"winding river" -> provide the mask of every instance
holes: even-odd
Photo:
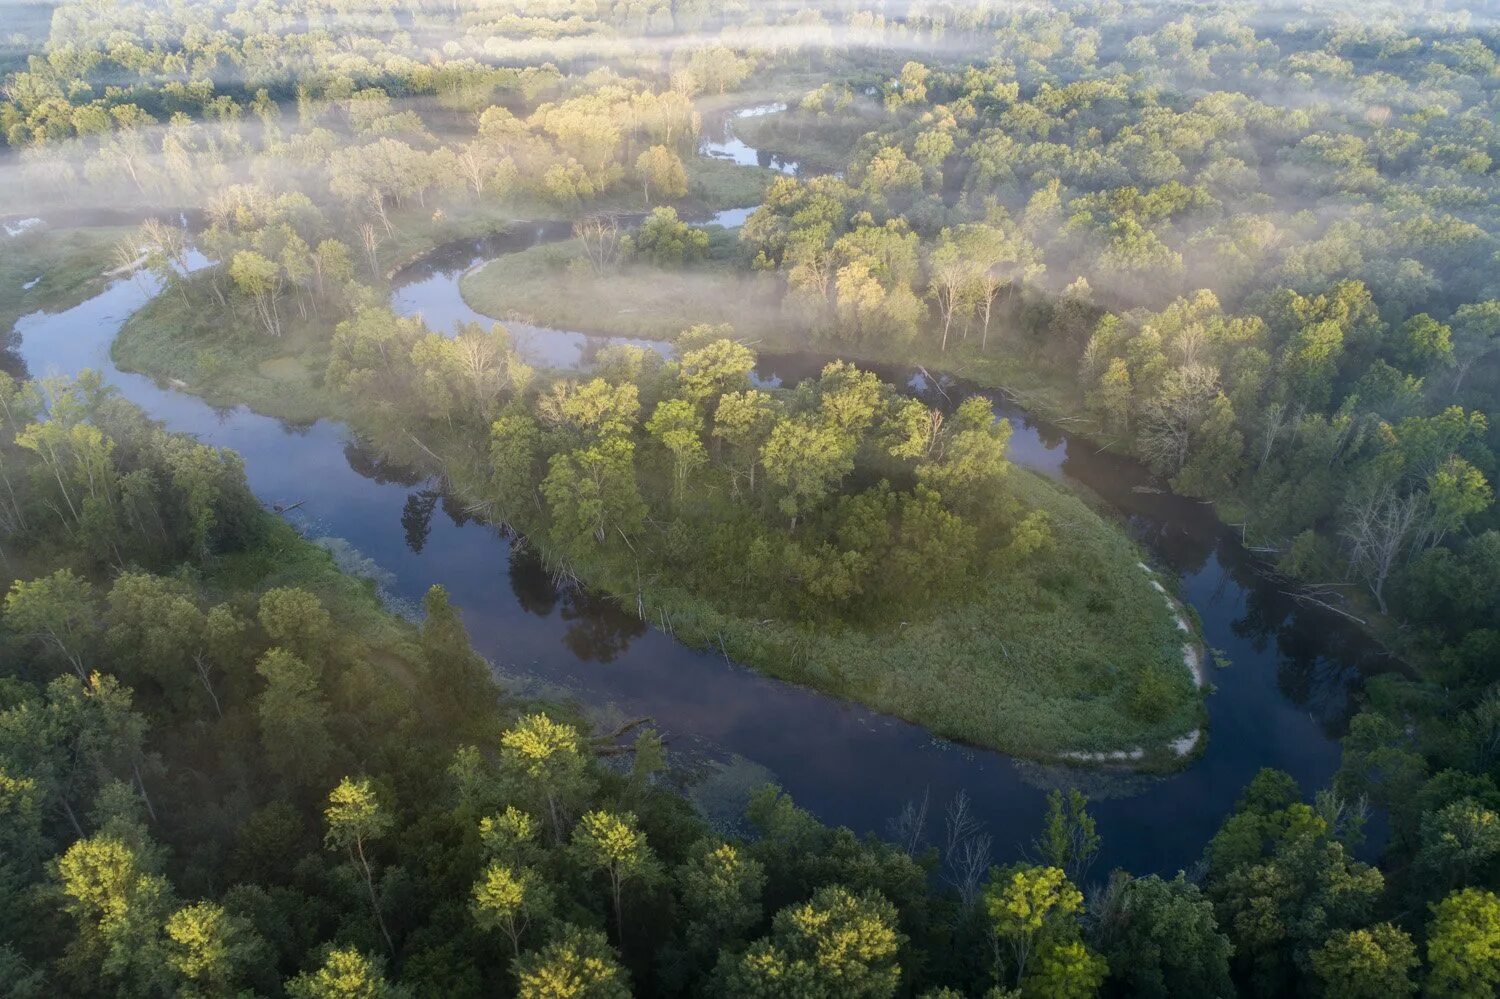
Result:
[[[1338,763],[1338,741],[1362,677],[1387,663],[1356,629],[1332,614],[1299,605],[1258,570],[1234,533],[1199,502],[1159,492],[1143,469],[1039,422],[1000,397],[995,409],[1014,424],[1013,460],[1090,491],[1115,512],[1201,619],[1204,640],[1232,663],[1212,673],[1207,748],[1184,772],[1164,777],[1036,765],[939,739],[920,727],[751,671],[713,652],[692,651],[587,587],[558,587],[523,547],[444,500],[434,484],[384,464],[335,421],[293,427],[243,408],[215,409],[195,396],[115,368],[108,351],[124,320],[158,290],[139,274],[64,312],[31,314],[17,323],[18,353],[33,377],[98,369],[119,392],[168,427],[242,454],[250,487],[267,504],[299,503],[297,525],[376,577],[394,601],[414,605],[430,584],[441,583],[461,610],[477,648],[494,663],[502,681],[541,695],[574,697],[606,720],[650,715],[681,759],[701,765],[695,795],[711,812],[741,801],[749,782],[772,777],[823,820],[881,834],[907,802],[929,801],[928,840],[941,842],[943,809],[964,791],[993,838],[996,858],[1015,856],[1039,831],[1046,787],[1074,782],[1090,793],[1103,844],[1096,877],[1115,866],[1168,873],[1192,865],[1247,781],[1263,766],[1286,769],[1310,792],[1330,779]],[[561,234],[543,225],[489,240],[446,246],[398,274],[393,305],[442,329],[461,319],[480,319],[458,295],[458,276],[475,263]],[[607,339],[515,325],[517,341],[536,361],[566,368],[582,365]],[[763,355],[758,376],[793,381],[822,367],[819,355]],[[883,376],[936,399],[961,387],[917,373],[874,366]]]

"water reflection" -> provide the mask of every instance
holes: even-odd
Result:
[[[407,548],[414,554],[421,554],[430,534],[432,517],[440,495],[433,490],[421,490],[408,495],[400,517]]]

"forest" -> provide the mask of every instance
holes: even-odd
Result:
[[[1500,994],[1500,427],[1500,8],[1488,0],[1389,3],[1087,0],[546,0],[31,0],[7,6],[0,55],[0,988],[5,996],[1037,997],[1138,996],[1484,997]],[[709,713],[756,716],[791,698],[811,707],[753,730],[780,761],[837,748],[836,717],[921,750],[807,760],[838,792],[758,764],[753,739],[715,745]],[[1020,777],[933,787],[936,754]],[[1368,651],[1352,666],[1294,647],[1310,629]],[[465,549],[502,552],[481,583],[447,571]],[[1165,854],[1142,845],[1202,818],[1199,839]],[[1281,666],[1298,657],[1318,661],[1313,701]],[[1308,625],[1252,635],[1269,605]],[[539,629],[553,609],[569,626],[559,653]],[[898,787],[912,798],[879,824],[867,816]],[[1181,561],[1194,530],[1213,537],[1212,555]],[[382,489],[406,499],[375,535]],[[1278,713],[1230,698],[1264,685]],[[1247,605],[1222,623],[1230,576]],[[705,805],[737,773],[728,808]],[[1327,765],[1296,758],[1328,741]]]

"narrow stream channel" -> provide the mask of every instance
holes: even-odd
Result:
[[[690,650],[587,587],[556,587],[532,556],[490,525],[470,520],[426,482],[384,465],[337,422],[294,428],[243,408],[215,409],[198,398],[115,368],[108,350],[125,319],[157,292],[151,279],[138,275],[65,312],[25,316],[17,325],[19,355],[33,377],[93,369],[166,427],[241,453],[252,491],[267,504],[301,502],[299,527],[311,537],[341,539],[374,565],[390,596],[414,604],[433,582],[446,586],[480,650],[506,678],[534,683],[620,717],[651,716],[676,752],[736,762],[730,773],[771,776],[824,821],[882,834],[907,801],[930,801],[929,840],[941,841],[941,812],[957,792],[966,792],[993,837],[996,858],[1014,857],[1039,831],[1046,785],[1073,782],[1089,792],[1103,842],[1096,878],[1115,866],[1168,873],[1193,864],[1244,785],[1261,766],[1286,769],[1309,791],[1326,783],[1338,765],[1338,737],[1361,678],[1385,661],[1357,630],[1332,614],[1299,606],[1257,570],[1234,534],[1201,503],[1157,492],[1141,468],[1045,425],[1000,398],[995,409],[1014,424],[1012,460],[1090,490],[1116,512],[1164,574],[1176,574],[1184,600],[1201,618],[1205,640],[1233,663],[1210,673],[1208,748],[1186,771],[1167,777],[1143,777],[1110,771],[1043,767],[941,740],[922,728],[816,692],[762,676],[712,653]],[[448,246],[399,274],[392,304],[442,330],[459,320],[491,321],[469,310],[458,294],[457,279],[474,262],[560,236],[561,228],[543,226],[486,241]],[[557,367],[578,367],[609,339],[529,327],[512,327],[523,350]],[[822,356],[766,354],[757,374],[793,381],[821,368]],[[912,372],[866,365],[919,393],[939,390]]]

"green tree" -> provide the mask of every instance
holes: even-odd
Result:
[[[687,194],[687,175],[683,164],[678,155],[666,146],[654,145],[640,154],[635,163],[636,173],[641,182],[645,199],[650,204],[653,190],[660,199],[677,199]]]
[[[1476,363],[1500,348],[1500,299],[1462,305],[1452,316],[1452,351],[1455,370],[1453,389],[1457,392],[1466,376]]]
[[[405,992],[391,985],[384,976],[380,961],[351,948],[332,948],[319,969],[300,974],[286,983],[286,993],[294,999],[404,999]]]
[[[299,786],[311,787],[323,779],[333,754],[333,743],[327,727],[327,708],[312,669],[298,657],[281,648],[272,648],[256,663],[256,672],[265,679],[265,685],[258,698],[256,707],[264,752],[274,771]]]
[[[760,460],[770,482],[783,491],[778,506],[789,517],[794,530],[799,516],[815,508],[830,494],[836,484],[851,472],[854,466],[854,445],[848,435],[822,422],[804,417],[793,417],[778,421],[771,430],[761,450]]]
[[[1332,999],[1381,999],[1411,995],[1417,990],[1410,973],[1419,965],[1415,944],[1407,933],[1386,922],[1367,928],[1336,932],[1319,948],[1310,953],[1312,972],[1322,984],[1322,994]]]
[[[756,361],[755,354],[747,347],[732,340],[720,338],[698,348],[685,351],[678,363],[677,377],[680,395],[696,406],[714,408],[726,393],[739,393],[749,389],[750,377]]]
[[[566,925],[555,939],[539,950],[523,954],[515,963],[519,998],[524,999],[631,999],[631,991],[626,973],[603,933]]]
[[[394,820],[382,806],[369,779],[353,780],[345,776],[330,793],[324,814],[327,827],[325,842],[330,849],[347,849],[352,861],[358,864],[366,885],[371,908],[390,952],[395,953],[394,943],[385,921],[381,897],[376,885],[372,866],[366,851],[368,845],[381,838],[390,830]]]
[[[776,424],[777,408],[774,399],[767,393],[753,389],[745,391],[727,393],[720,397],[714,416],[712,436],[724,443],[730,454],[736,491],[741,478],[745,480],[749,492],[754,493],[756,473],[760,463],[760,453]]]
[[[163,986],[167,967],[162,954],[162,926],[171,908],[171,889],[165,878],[151,868],[150,860],[139,849],[118,838],[103,834],[75,841],[56,861],[56,876],[64,908],[78,924],[80,934],[72,948],[73,957],[92,973],[118,985],[125,994],[150,994]]]
[[[590,785],[587,762],[581,751],[579,733],[572,726],[551,720],[544,712],[525,716],[501,736],[501,760],[504,770],[518,780],[526,796],[540,804],[549,818],[555,842],[562,842],[572,805],[585,797]]]
[[[1039,951],[1071,942],[1077,931],[1075,918],[1083,907],[1083,896],[1060,868],[1018,865],[1007,868],[993,870],[984,892],[984,907],[995,939],[1009,949],[1014,982],[1024,988],[1031,960]]]
[[[1065,793],[1059,789],[1049,792],[1047,800],[1048,808],[1042,835],[1034,845],[1046,866],[1063,869],[1073,882],[1083,881],[1101,842],[1093,818],[1087,812],[1087,797],[1076,789],[1070,789]]]
[[[504,933],[511,945],[513,958],[520,954],[520,940],[532,922],[544,917],[551,908],[550,894],[534,872],[526,868],[513,868],[498,862],[493,862],[485,868],[473,890],[472,909],[476,923],[483,929],[497,929]]]
[[[674,496],[680,503],[689,475],[707,462],[707,454],[701,439],[702,426],[698,413],[692,403],[684,399],[670,399],[660,402],[645,428],[673,457],[674,479]]]
[[[745,935],[762,917],[762,896],[767,881],[764,866],[739,847],[726,842],[701,840],[695,843],[688,860],[677,868],[676,878],[684,910],[685,935],[690,949],[699,954],[707,954],[720,947],[731,947],[743,940]]]
[[[636,483],[633,443],[624,437],[611,436],[577,450],[553,456],[541,488],[553,518],[554,530],[561,541],[573,550],[580,551],[588,539],[601,546],[615,533],[625,538],[639,531],[647,512]]]
[[[300,588],[280,587],[267,590],[259,600],[258,619],[272,645],[282,647],[317,669],[324,663],[334,633],[331,617],[317,596]]]
[[[630,244],[631,252],[658,267],[678,267],[701,258],[708,249],[708,238],[706,233],[690,226],[680,220],[675,209],[668,207],[657,207],[641,225]]]
[[[642,832],[638,829],[635,814],[628,812],[617,814],[599,810],[585,813],[573,832],[573,851],[585,869],[604,871],[609,882],[618,935],[623,939],[624,933],[622,898],[624,885],[630,881],[649,880],[655,876],[656,860]]]
[[[1129,995],[1165,999],[1175,996],[1229,996],[1235,994],[1228,967],[1233,945],[1218,929],[1212,905],[1197,886],[1180,874],[1170,882],[1157,876],[1134,878],[1123,872],[1113,874],[1095,909],[1094,941],[1108,962],[1112,979]]]
[[[905,940],[897,926],[897,910],[880,893],[872,891],[856,894],[837,884],[819,889],[810,900],[780,910],[773,920],[771,937],[755,942],[743,954],[724,953],[716,973],[720,994],[751,997],[794,996],[833,996],[842,999],[881,999],[894,995],[902,975],[896,959]]]
[[[1430,971],[1428,990],[1432,995],[1467,999],[1493,995],[1500,986],[1500,898],[1490,891],[1470,887],[1453,892],[1432,907],[1433,917],[1428,929],[1427,954]]]
[[[179,909],[166,920],[167,962],[194,991],[203,996],[226,997],[235,995],[245,973],[267,958],[264,943],[247,920],[229,913],[219,903],[197,902]]]
[[[5,600],[5,623],[10,630],[41,644],[48,658],[71,667],[80,679],[86,681],[88,677],[87,660],[93,652],[100,632],[100,615],[92,586],[70,570],[63,569],[31,581],[15,580]]]

